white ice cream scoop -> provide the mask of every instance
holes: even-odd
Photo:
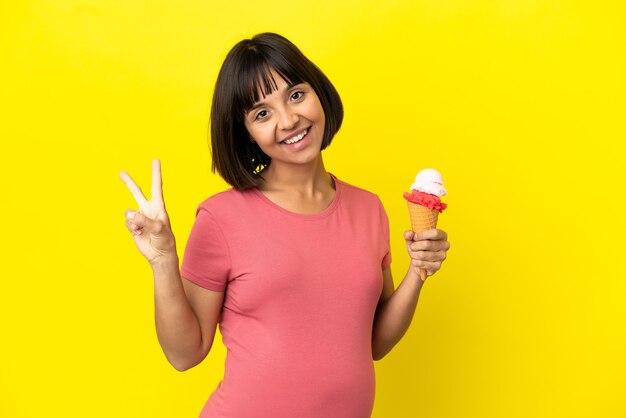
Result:
[[[441,175],[436,169],[428,168],[420,171],[415,178],[415,180],[409,189],[435,195],[439,197],[443,196],[447,194],[446,190],[443,186],[443,180]]]

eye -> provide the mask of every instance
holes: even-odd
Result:
[[[255,116],[255,120],[257,120],[261,119],[266,116],[267,112],[266,110],[262,110]]]
[[[303,97],[304,93],[303,91],[297,91],[293,93],[292,93],[291,97],[293,100],[297,100]]]

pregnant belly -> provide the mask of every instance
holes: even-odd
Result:
[[[202,416],[238,417],[267,417],[278,418],[285,417],[320,418],[367,418],[371,416],[374,402],[375,388],[374,366],[372,360],[359,361],[329,358],[324,362],[301,361],[289,364],[275,361],[249,364],[242,368],[231,368],[228,360],[224,379],[207,404]],[[271,364],[270,368],[262,367]]]

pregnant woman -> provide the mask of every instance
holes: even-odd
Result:
[[[397,290],[392,280],[388,217],[378,195],[347,183],[325,169],[321,151],[328,147],[342,124],[343,108],[339,95],[327,77],[289,41],[278,34],[264,33],[237,43],[225,58],[216,83],[211,110],[211,136],[213,167],[231,187],[200,202],[180,267],[174,239],[162,194],[160,161],[152,161],[152,200],[148,200],[126,172],[119,174],[139,204],[139,210],[126,210],[126,224],[141,254],[149,261],[154,273],[156,331],[167,360],[181,372],[199,364],[211,350],[218,323],[227,351],[224,377],[210,396],[199,416],[226,418],[370,418],[375,396],[374,360],[382,359],[404,335],[412,319],[421,289],[420,268],[429,276],[439,270],[449,247],[445,231],[434,229],[417,234],[406,230],[404,237],[411,265]]]

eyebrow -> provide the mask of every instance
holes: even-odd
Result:
[[[264,106],[266,103],[262,101],[259,101],[251,106],[247,113],[249,113],[260,107]],[[284,91],[285,92],[291,89],[295,86],[303,83],[293,83],[289,82],[285,88]]]

